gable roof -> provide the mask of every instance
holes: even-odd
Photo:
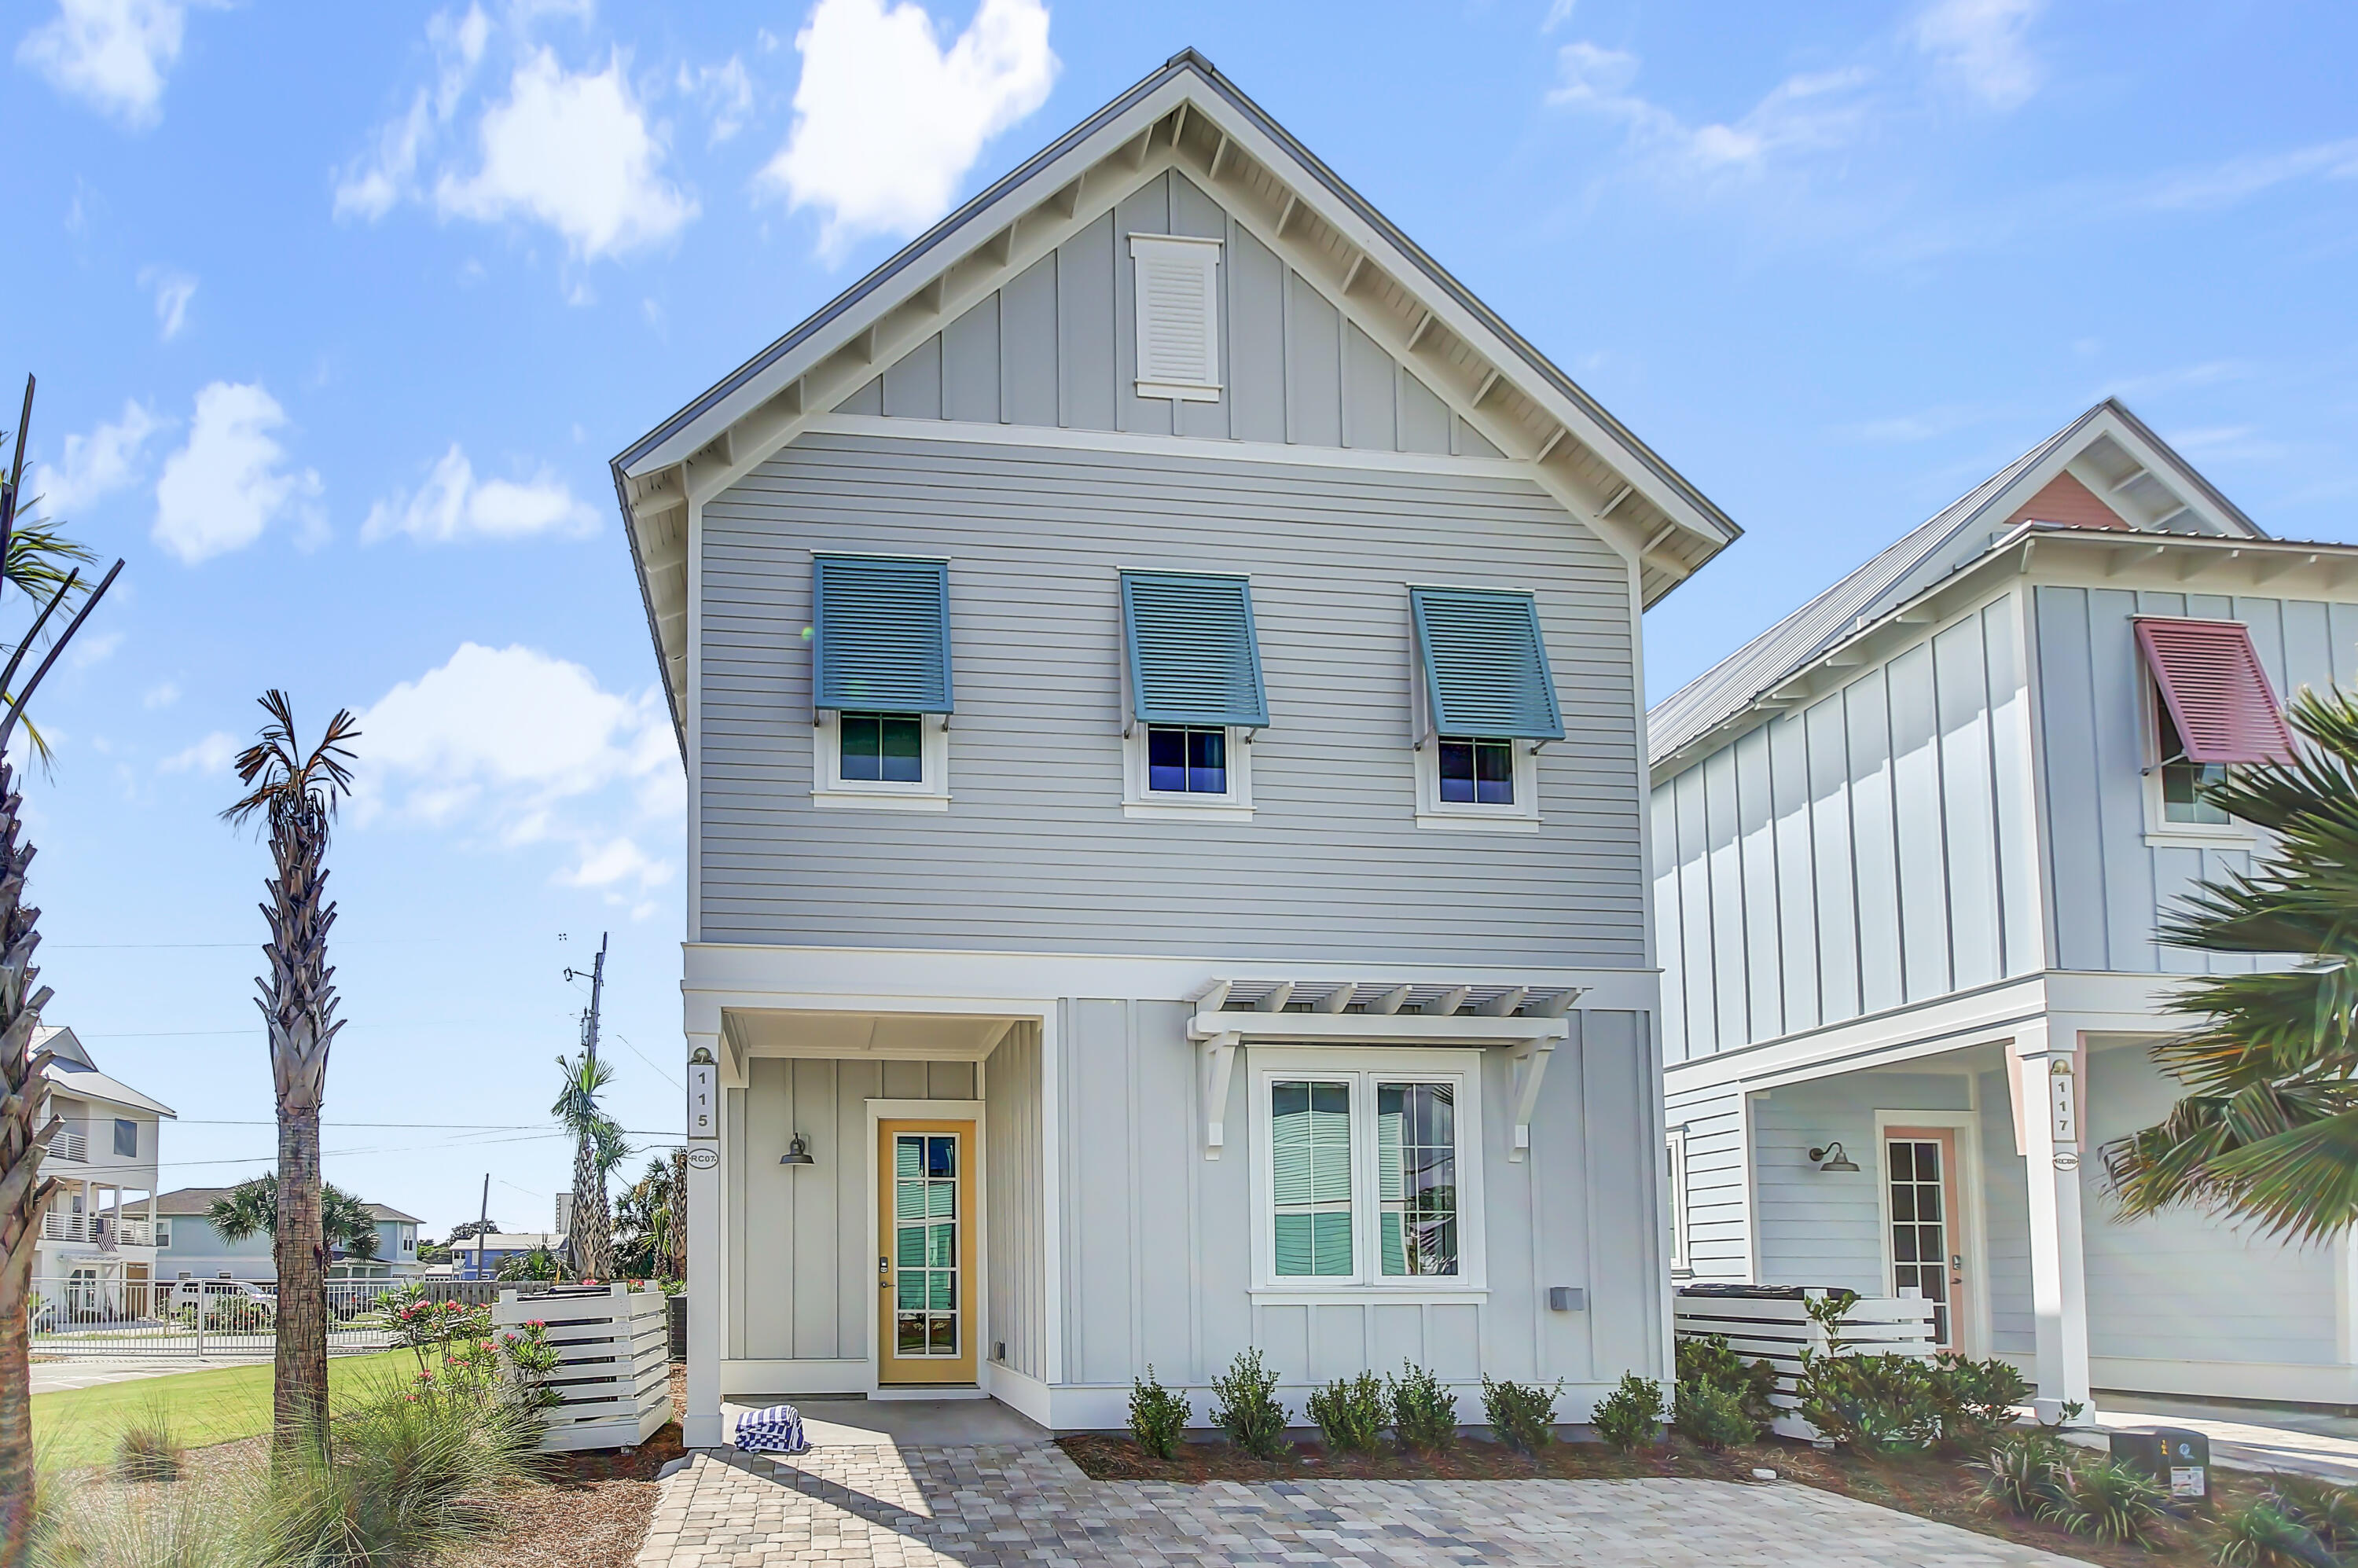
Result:
[[[1649,756],[1658,773],[1754,707],[1758,700],[1885,611],[1979,558],[2021,523],[2266,538],[2264,532],[2115,398],[2105,398],[1648,710]]]
[[[716,493],[905,351],[1022,271],[1144,179],[1174,166],[1260,227],[1303,273],[1352,307],[1355,319],[1498,447],[1639,564],[1641,596],[1652,603],[1741,534],[1723,513],[1192,49],[1181,52],[918,238],[618,454],[610,464],[676,729],[686,673],[687,538],[689,502]]]
[[[230,1186],[181,1188],[157,1197],[155,1212],[160,1216],[202,1217],[215,1202],[230,1195],[236,1188]],[[385,1205],[371,1203],[362,1206],[372,1218],[380,1221],[420,1223],[416,1217]]]

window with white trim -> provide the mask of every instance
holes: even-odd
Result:
[[[1185,401],[1217,401],[1221,395],[1217,279],[1221,241],[1183,235],[1133,234],[1129,237],[1135,280],[1136,395]]]
[[[1536,759],[1540,746],[1564,734],[1533,595],[1520,590],[1419,586],[1410,590],[1417,669],[1412,682],[1418,825],[1431,829],[1534,831],[1539,826]]]
[[[947,727],[953,706],[946,562],[932,559],[821,554],[814,556],[813,622],[807,635],[811,646],[814,738],[814,805],[822,807],[942,810],[948,806]]]
[[[1218,573],[1125,570],[1119,579],[1124,630],[1125,816],[1155,820],[1242,818],[1251,816],[1250,738],[1270,718],[1258,654],[1249,582],[1244,577]]]
[[[1265,1292],[1393,1291],[1464,1292],[1482,1289],[1479,1212],[1479,1053],[1320,1049],[1314,1052],[1257,1052],[1253,1090],[1256,1141],[1256,1288]]]

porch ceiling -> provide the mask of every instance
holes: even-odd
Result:
[[[722,1012],[722,1034],[739,1058],[769,1057],[959,1060],[978,1061],[987,1057],[1018,1020],[1011,1017],[923,1013],[867,1013],[845,1011],[729,1009]]]

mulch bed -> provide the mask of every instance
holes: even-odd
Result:
[[[1412,1456],[1392,1449],[1373,1454],[1330,1455],[1315,1442],[1302,1443],[1289,1460],[1262,1462],[1222,1443],[1190,1443],[1176,1461],[1157,1460],[1127,1436],[1092,1433],[1056,1440],[1079,1467],[1094,1479],[1151,1479],[1184,1483],[1298,1481],[1314,1479],[1612,1479],[1676,1477],[1752,1482],[1755,1467],[1774,1469],[1779,1478],[2110,1568],[2185,1568],[2212,1564],[2213,1536],[2200,1519],[2174,1528],[2158,1550],[2103,1545],[2048,1525],[1985,1510],[1976,1473],[1955,1461],[1929,1456],[1879,1461],[1819,1450],[1804,1443],[1773,1439],[1752,1448],[1711,1454],[1681,1444],[1624,1454],[1595,1443],[1557,1443],[1534,1460],[1503,1445],[1466,1439],[1447,1454]],[[2261,1488],[2255,1478],[2214,1469],[2212,1508],[2220,1511],[2246,1500]]]

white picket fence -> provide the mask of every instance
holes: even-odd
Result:
[[[1679,1294],[1675,1297],[1675,1333],[1682,1339],[1711,1335],[1725,1336],[1730,1348],[1747,1361],[1766,1358],[1778,1372],[1773,1429],[1778,1435],[1814,1441],[1822,1435],[1800,1414],[1795,1388],[1805,1349],[1815,1354],[1867,1355],[1898,1354],[1931,1359],[1935,1351],[1932,1303],[1896,1298],[1861,1298],[1847,1313],[1835,1346],[1824,1328],[1808,1314],[1804,1299]],[[1807,1298],[1823,1298],[1828,1292],[1812,1287],[1804,1292]]]
[[[535,1321],[544,1324],[546,1339],[559,1353],[563,1362],[546,1381],[559,1400],[546,1411],[544,1452],[633,1447],[649,1439],[671,1419],[665,1296],[655,1291],[633,1292],[620,1282],[594,1292],[563,1288],[530,1297],[504,1289],[493,1309],[494,1326],[504,1331]]]

